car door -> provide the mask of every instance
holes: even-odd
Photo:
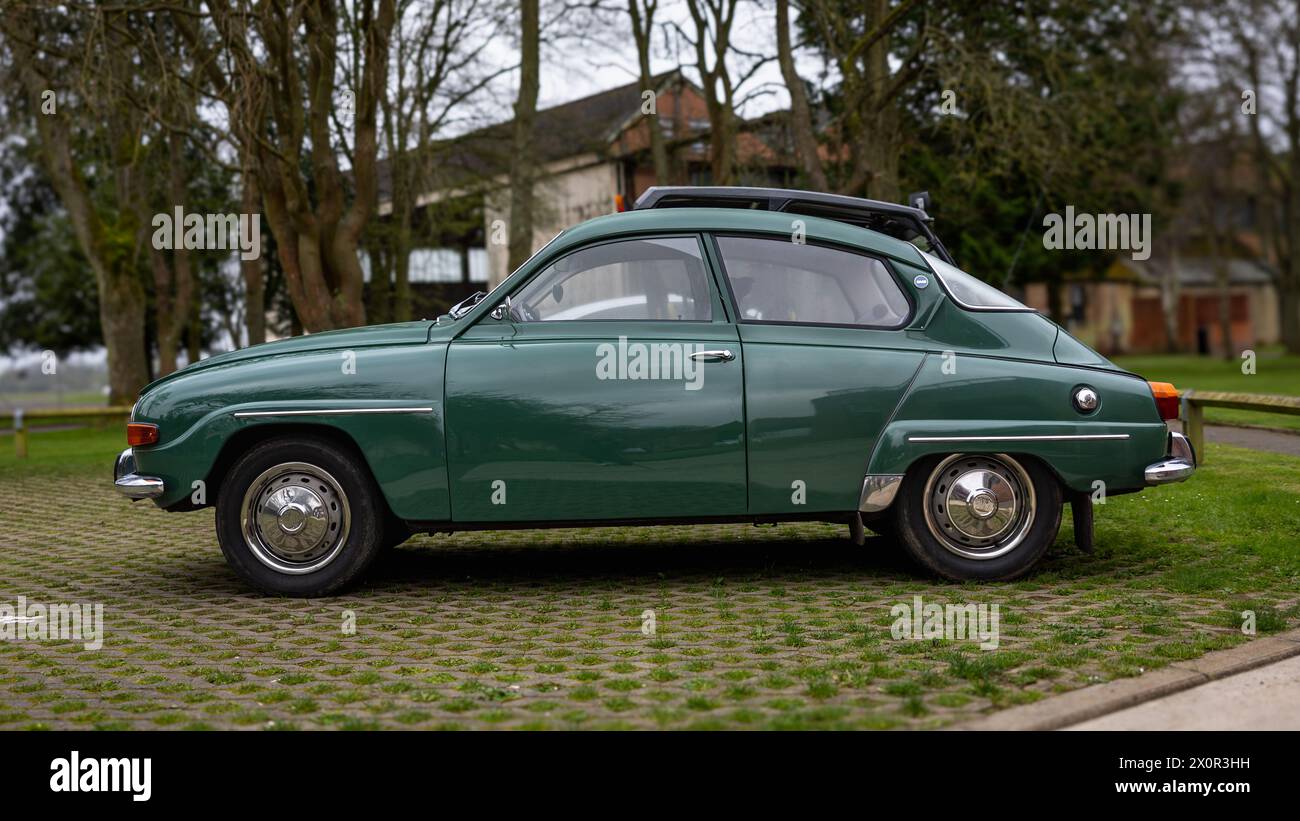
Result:
[[[729,322],[698,235],[641,237],[597,243],[564,253],[509,295],[509,309],[489,313],[450,345],[446,373],[447,441],[453,520],[468,522],[526,522],[679,518],[744,514],[747,505],[743,408],[742,357],[735,324]]]
[[[913,307],[888,262],[854,249],[771,236],[718,235],[714,238],[737,317],[744,357],[750,513],[757,514],[856,511],[871,450],[923,358],[924,352],[896,349]]]

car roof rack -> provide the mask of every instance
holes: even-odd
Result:
[[[930,251],[951,264],[950,256],[930,227],[932,219],[922,208],[850,196],[798,190],[762,187],[720,186],[652,186],[636,199],[633,210],[673,207],[716,207],[774,211],[834,220],[873,230],[910,242],[917,236],[925,236]]]

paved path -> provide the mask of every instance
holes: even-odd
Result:
[[[1300,730],[1300,655],[1267,666],[1235,675],[1069,727],[1074,730]]]
[[[1212,443],[1229,445],[1263,451],[1300,456],[1300,435],[1263,429],[1213,425],[1207,425],[1205,429],[1206,439]]]

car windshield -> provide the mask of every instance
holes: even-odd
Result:
[[[940,280],[943,287],[956,302],[963,307],[977,309],[1031,311],[1033,310],[989,284],[922,250],[923,255]]]

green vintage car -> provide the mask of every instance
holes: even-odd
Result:
[[[1065,501],[1070,503],[1080,545],[1091,545],[1091,499],[1185,479],[1196,467],[1188,442],[1164,423],[1177,414],[1177,392],[1123,371],[1041,315],[954,266],[921,209],[846,197],[770,189],[654,188],[631,209],[565,230],[491,292],[470,298],[435,320],[317,333],[214,356],[155,382],[141,391],[114,474],[119,491],[173,512],[215,505],[217,541],[237,574],[259,590],[286,595],[325,595],[357,579],[379,552],[419,532],[554,526],[814,520],[843,523],[860,544],[866,527],[892,535],[923,567],[952,579],[1008,580],[1028,572],[1056,538]]]

